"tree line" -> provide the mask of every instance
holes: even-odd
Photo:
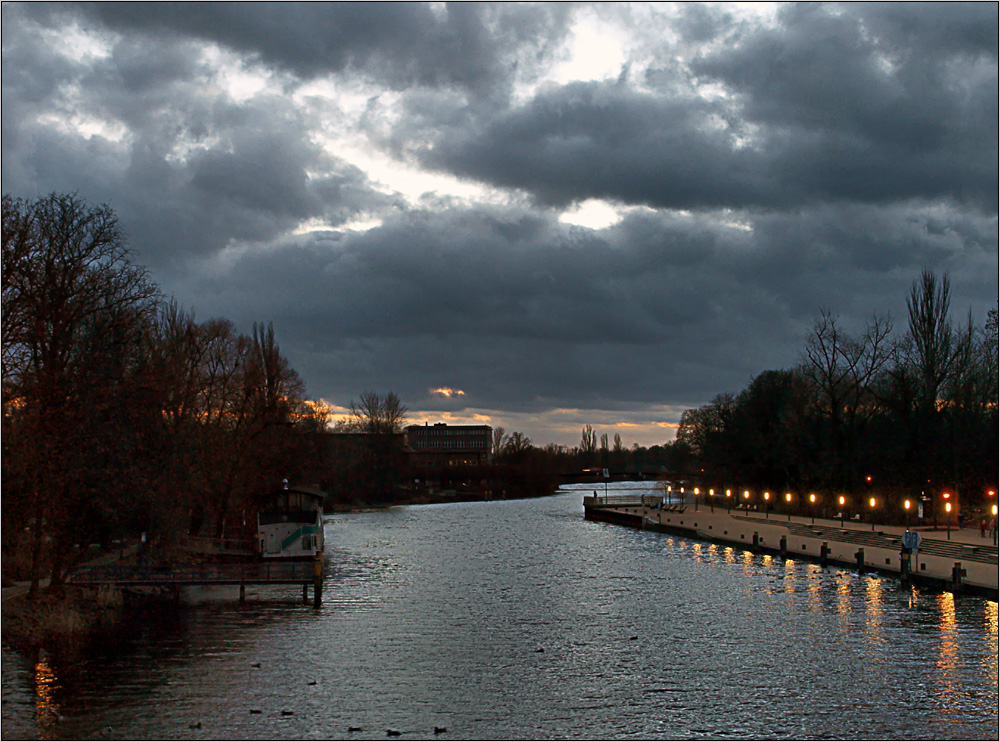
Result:
[[[822,310],[808,336],[798,364],[790,369],[763,371],[742,392],[718,394],[710,403],[683,413],[676,441],[692,457],[690,467],[703,481],[743,489],[817,493],[825,511],[839,510],[839,496],[848,494],[850,511],[868,511],[874,496],[879,519],[901,522],[905,516],[902,503],[930,497],[931,515],[937,517],[945,491],[958,500],[963,511],[984,510],[996,502],[998,463],[998,309],[991,309],[983,326],[976,326],[970,312],[964,322],[955,322],[950,314],[950,279],[926,270],[913,282],[907,301],[906,331],[896,334],[890,318],[874,316],[859,333],[847,331],[833,312]]]
[[[5,574],[28,573],[34,590],[45,573],[58,585],[91,542],[108,546],[114,538],[143,532],[169,540],[185,534],[217,537],[246,535],[250,510],[284,478],[309,479],[317,432],[326,424],[326,411],[305,402],[303,382],[280,351],[272,324],[255,324],[247,336],[226,319],[201,321],[163,296],[144,268],[134,262],[117,219],[109,206],[92,207],[75,195],[54,194],[31,201],[4,196],[2,261],[3,543]]]

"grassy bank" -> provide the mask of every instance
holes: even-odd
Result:
[[[21,596],[4,601],[2,615],[2,635],[5,642],[23,651],[31,651],[43,647],[62,647],[86,641],[94,636],[114,629],[121,617],[123,604],[120,590],[97,590],[65,586],[58,589],[46,590],[34,597]]]

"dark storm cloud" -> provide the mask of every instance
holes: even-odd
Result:
[[[418,401],[432,388],[447,385],[467,391],[462,404],[524,411],[550,404],[559,407],[661,403],[677,394],[703,400],[722,390],[739,390],[760,368],[794,364],[804,336],[822,306],[832,307],[858,325],[874,312],[898,310],[913,276],[908,267],[940,250],[982,249],[981,262],[987,266],[991,223],[985,219],[965,238],[946,230],[934,239],[926,234],[931,217],[947,223],[956,214],[928,215],[918,221],[910,211],[854,207],[821,209],[803,216],[746,214],[738,226],[721,226],[713,219],[637,215],[598,235],[523,213],[476,211],[411,215],[364,234],[334,233],[291,241],[267,253],[249,252],[232,266],[191,286],[200,312],[240,306],[242,295],[259,297],[252,310],[238,318],[245,324],[265,316],[273,319],[307,378],[323,378],[348,397],[359,375]],[[871,230],[895,236],[878,251],[895,257],[873,259]]]
[[[906,292],[923,267],[951,273],[956,313],[972,308],[979,323],[997,296],[997,10],[995,5],[811,5],[782,8],[771,25],[710,5],[682,4],[669,34],[642,19],[648,7],[551,5],[199,4],[3,4],[3,192],[30,198],[51,191],[72,191],[115,208],[138,256],[167,291],[203,319],[225,315],[246,331],[254,321],[273,321],[283,350],[315,395],[342,405],[366,389],[396,390],[412,410],[484,409],[541,414],[560,409],[637,413],[658,406],[700,405],[721,391],[738,391],[761,370],[793,365],[820,307],[833,310],[854,330],[876,311],[904,320]],[[636,44],[631,58],[605,81],[552,82],[543,75],[579,14],[626,29]],[[384,173],[388,157],[411,173],[423,165],[487,189],[404,195]],[[654,208],[631,210],[611,228],[593,230],[560,223],[558,208],[593,197]],[[263,87],[240,90],[227,76],[243,74]],[[466,393],[448,400],[430,392],[443,385]],[[354,232],[358,221],[379,226]]]
[[[950,41],[934,51],[899,47],[898,36],[920,32],[922,23],[914,20],[902,31],[893,12],[873,10],[870,24],[856,14],[864,4],[837,12],[825,5],[794,6],[783,14],[781,26],[738,32],[732,42],[696,58],[690,67],[700,83],[723,83],[729,95],[710,103],[690,91],[644,92],[613,82],[578,83],[544,91],[524,105],[477,125],[449,129],[429,142],[421,157],[425,163],[503,186],[521,188],[554,205],[592,197],[671,208],[761,207],[786,209],[826,200],[883,203],[911,199],[954,198],[991,210],[997,201],[996,7],[992,12],[993,35],[969,33],[983,17],[982,8],[939,9],[923,22]],[[712,36],[711,19],[685,25],[690,35]]]
[[[392,88],[403,89],[412,85],[457,85],[480,94],[505,92],[518,63],[508,50],[534,46],[538,55],[557,41],[571,11],[563,5],[526,5],[451,3],[436,12],[425,3],[82,3],[75,10],[117,32],[151,35],[170,33],[214,42],[305,79],[348,71],[370,75]]]

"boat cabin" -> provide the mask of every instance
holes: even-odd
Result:
[[[317,489],[302,486],[286,487],[271,496],[258,513],[258,539],[261,556],[266,559],[283,558],[313,558],[322,552],[324,545],[323,518],[323,502],[326,494]]]

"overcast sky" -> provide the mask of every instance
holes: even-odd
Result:
[[[908,288],[924,267],[951,275],[955,319],[970,311],[979,325],[998,296],[998,7],[996,3],[796,5],[622,4],[84,4],[4,3],[2,11],[2,192],[29,199],[57,190],[115,208],[137,257],[163,289],[202,320],[223,315],[248,333],[254,321],[273,321],[280,346],[315,397],[342,408],[366,390],[398,392],[415,421],[485,422],[525,433],[536,443],[578,444],[583,425],[645,445],[672,440],[681,412],[725,391],[739,392],[759,371],[794,366],[820,309],[830,309],[853,331],[874,313],[890,314],[902,333]]]

